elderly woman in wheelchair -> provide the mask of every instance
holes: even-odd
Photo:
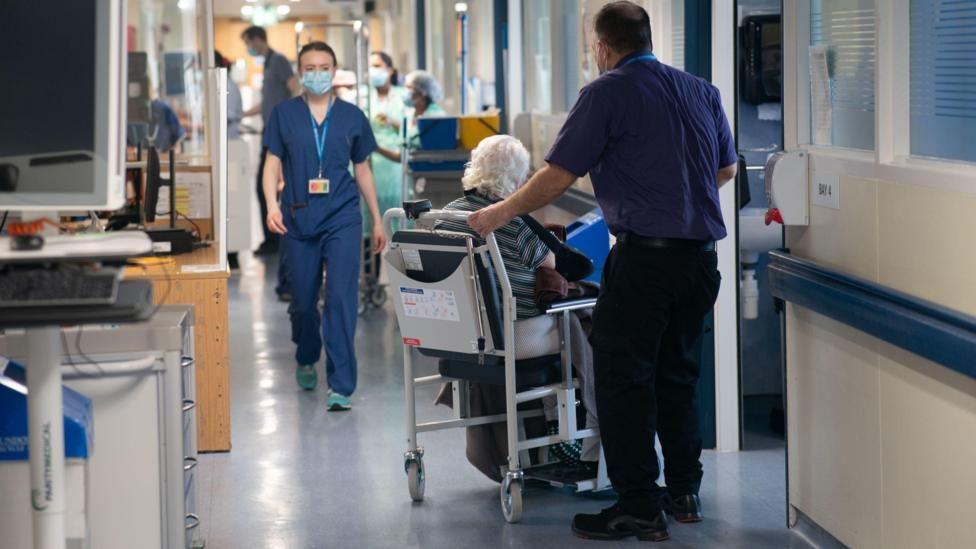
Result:
[[[521,514],[521,490],[526,477],[583,491],[609,487],[600,452],[593,392],[592,356],[583,327],[595,299],[578,299],[539,306],[536,301],[536,270],[556,266],[553,253],[524,221],[517,217],[484,240],[465,223],[466,216],[512,194],[529,176],[529,154],[520,142],[509,136],[494,136],[483,141],[473,152],[463,178],[464,195],[440,210],[429,211],[429,204],[405,204],[407,211],[396,209],[386,213],[387,228],[395,217],[414,217],[417,228],[401,230],[392,235],[390,250],[386,255],[393,288],[399,288],[401,298],[394,300],[405,347],[404,360],[407,402],[408,451],[405,460],[411,497],[422,501],[424,487],[423,450],[416,441],[417,433],[456,427],[467,427],[467,459],[486,475],[502,483],[502,510],[507,521],[518,521]],[[453,406],[453,420],[417,424],[414,389],[418,384],[444,384],[437,401]],[[439,375],[413,378],[413,350],[438,360]],[[577,417],[577,399],[585,406]]]

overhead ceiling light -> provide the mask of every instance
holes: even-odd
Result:
[[[252,6],[246,5],[241,7],[240,11],[242,16],[245,17],[251,17],[254,13],[254,7]]]
[[[291,9],[290,6],[286,5],[278,5],[276,9],[277,9],[277,13],[281,16],[286,16],[290,13]]]
[[[302,1],[300,0],[290,0],[291,2],[296,3]]]
[[[468,11],[468,6],[466,2],[457,2],[455,5],[455,11],[458,13],[464,13]]]
[[[178,0],[177,5],[178,9],[182,11],[188,11],[194,8],[194,0]]]
[[[254,3],[258,1],[256,0],[245,0],[250,3]]]
[[[295,25],[294,27],[296,33],[300,33],[302,32],[304,28],[304,24],[302,21],[298,21]]]

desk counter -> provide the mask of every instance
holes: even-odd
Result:
[[[126,279],[148,279],[154,283],[154,299],[157,303],[194,305],[196,319],[195,338],[197,406],[198,416],[198,447],[201,452],[230,451],[231,444],[229,392],[230,388],[229,367],[227,281],[230,275],[226,266],[220,261],[218,249],[214,246],[195,250],[191,253],[165,258],[161,264],[132,266],[125,269]]]

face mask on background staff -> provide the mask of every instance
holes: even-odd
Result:
[[[412,91],[408,89],[404,89],[402,96],[403,100],[405,106],[412,109],[415,105]]]
[[[303,73],[301,81],[304,88],[314,95],[321,95],[327,93],[332,87],[333,76],[331,71],[309,71]]]
[[[389,69],[378,67],[371,67],[369,70],[369,82],[372,87],[377,88],[385,86],[390,78],[390,73]]]

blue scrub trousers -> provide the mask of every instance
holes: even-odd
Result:
[[[291,293],[290,285],[288,281],[288,263],[285,246],[279,245],[278,253],[279,261],[277,275],[277,283],[275,287],[275,291],[277,295],[282,296],[280,295]],[[279,237],[279,244],[281,239]]]
[[[331,390],[347,396],[355,392],[357,380],[357,367],[354,344],[356,327],[359,285],[362,220],[359,216],[330,224],[322,234],[306,238],[297,238],[288,233],[282,239],[282,248],[288,259],[288,279],[293,293],[289,309],[292,326],[292,340],[297,345],[296,358],[299,365],[315,364],[320,358],[324,340],[327,381]],[[324,308],[320,316],[318,305],[324,265],[326,272]]]

